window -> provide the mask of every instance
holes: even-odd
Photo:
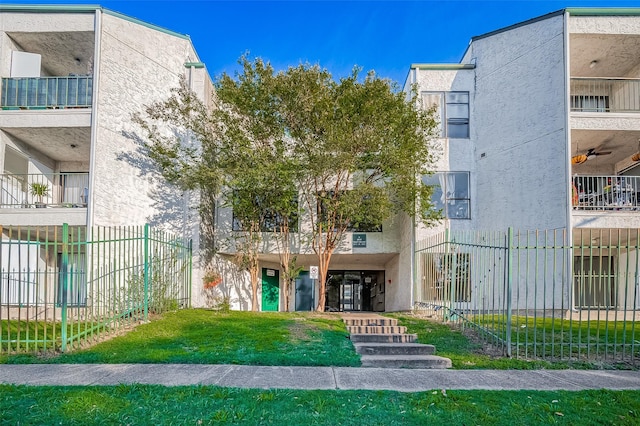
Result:
[[[450,92],[446,94],[446,106],[445,111],[447,123],[447,137],[452,138],[469,138],[469,96],[468,92]]]
[[[470,219],[470,207],[469,172],[440,172],[432,175],[423,177],[423,183],[427,185],[432,185],[434,189],[432,197],[432,201],[436,209],[442,210],[444,217],[451,219]]]
[[[64,272],[62,269],[62,254],[58,252],[58,281],[57,304],[59,307],[63,302],[66,295],[67,306],[86,306],[87,297],[86,253],[68,253],[68,259],[66,275],[67,285],[66,290],[64,287]]]
[[[382,224],[376,222],[372,217],[377,211],[370,196],[366,195],[361,198],[359,207],[357,211],[347,212],[343,215],[340,208],[345,205],[340,202],[341,195],[335,196],[335,191],[328,191],[324,197],[318,195],[317,201],[321,204],[319,220],[327,227],[327,205],[332,205],[331,211],[336,213],[332,220],[334,221],[334,228],[340,228],[344,227],[347,232],[383,232]],[[350,193],[350,191],[343,191],[342,194]]]
[[[437,253],[421,252],[417,261],[420,263],[421,273],[422,278],[421,285],[421,296],[422,300],[429,300],[440,304],[452,301],[457,302],[470,302],[472,294],[470,254],[462,252],[458,253]]]
[[[275,232],[278,228],[284,224],[283,216],[276,212],[268,208],[261,207],[265,204],[256,197],[254,204],[256,207],[261,209],[261,232]],[[294,213],[289,217],[288,224],[290,232],[298,232],[298,201],[297,196],[291,201],[292,205],[291,209]],[[233,214],[232,231],[239,231],[243,230],[242,218],[238,217],[234,209]]]
[[[470,133],[469,122],[469,92],[424,92],[422,96],[424,106],[428,108],[436,105],[436,119],[440,124],[440,134],[450,138],[469,138]]]

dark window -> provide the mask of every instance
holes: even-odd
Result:
[[[469,115],[469,92],[424,92],[422,96],[423,103],[426,108],[436,107],[436,119],[440,124],[440,135],[444,137],[453,138],[470,138]]]
[[[282,215],[267,208],[263,208],[261,211],[261,232],[274,232],[285,223]],[[296,212],[288,218],[288,224],[290,232],[298,232],[298,201],[297,197],[293,201],[292,211]],[[243,230],[242,222],[242,218],[238,217],[235,211],[233,213],[233,231],[239,231]],[[264,204],[259,198],[256,198],[255,205],[259,207]]]
[[[470,186],[469,182],[470,176],[469,172],[439,172],[432,175],[423,177],[423,184],[434,186],[434,191],[432,197],[432,203],[436,209],[442,210],[444,217],[451,219],[470,219]]]

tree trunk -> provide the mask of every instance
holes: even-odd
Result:
[[[249,270],[251,283],[252,293],[252,306],[251,311],[258,311],[258,285],[259,265],[257,261],[252,261]]]
[[[319,266],[319,293],[317,311],[320,312],[324,312],[326,307],[326,283],[328,272],[329,265],[333,250],[326,250],[318,254]]]

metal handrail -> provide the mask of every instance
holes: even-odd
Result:
[[[572,185],[572,204],[575,210],[637,210],[639,206],[640,176],[578,176],[573,176]]]
[[[572,77],[570,83],[571,111],[576,112],[640,112],[640,79],[636,78],[594,78]]]
[[[18,78],[2,78],[2,86],[0,98],[0,106],[4,109],[33,109],[56,108],[87,108],[91,106],[92,100],[92,76],[77,76],[73,75],[64,77],[40,77]]]
[[[51,206],[66,207],[87,207],[88,197],[89,173],[64,173],[40,174],[6,174],[0,174],[0,208],[26,208]]]

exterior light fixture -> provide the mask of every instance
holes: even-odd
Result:
[[[591,69],[595,68],[597,66],[598,62],[597,60],[593,60],[593,62],[592,60],[589,66]]]
[[[638,141],[638,152],[635,153],[631,158],[632,161],[636,162],[640,161],[640,138]]]
[[[587,155],[583,154],[579,155],[577,155],[572,157],[571,159],[571,163],[574,164],[581,164],[587,161],[589,158]]]

